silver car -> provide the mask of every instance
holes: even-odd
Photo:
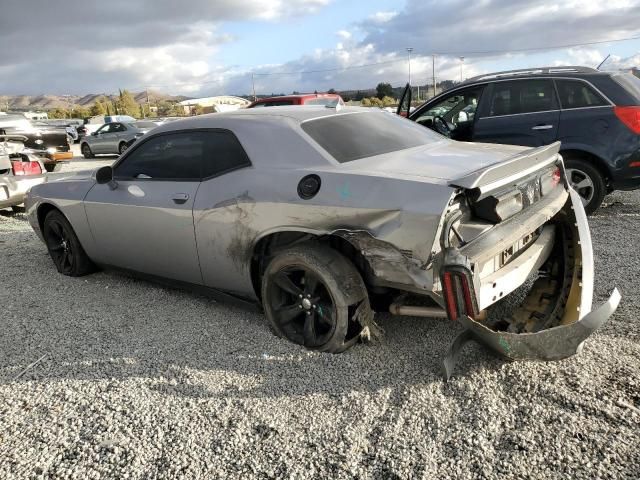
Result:
[[[0,135],[0,208],[11,207],[17,211],[23,203],[26,192],[33,186],[46,181],[46,173],[44,165],[41,160],[30,151],[24,147],[27,137],[19,135]]]
[[[81,152],[86,159],[93,158],[95,154],[117,154],[121,155],[135,140],[157,126],[156,124],[150,121],[140,121],[131,123],[117,122],[113,122],[102,125],[99,129],[82,139],[81,146]]]
[[[86,275],[99,266],[113,267],[260,303],[275,333],[310,349],[339,353],[369,334],[375,310],[424,317],[448,317],[465,325],[465,333],[454,342],[444,361],[448,377],[460,347],[468,340],[477,340],[510,359],[559,359],[577,353],[586,337],[615,311],[620,297],[616,290],[602,307],[591,311],[594,273],[589,229],[581,201],[567,183],[558,144],[535,148],[454,142],[398,116],[363,108],[276,107],[194,117],[162,125],[140,140],[112,166],[32,188],[26,203],[31,225],[45,243],[59,273],[72,276]],[[506,312],[500,304],[521,286],[522,303]]]

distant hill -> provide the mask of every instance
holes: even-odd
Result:
[[[74,106],[79,106],[88,107],[94,104],[96,100],[105,96],[115,100],[116,95],[92,94],[88,94],[83,96],[69,95],[71,96],[51,95],[42,95],[30,96],[26,95],[8,96],[0,95],[0,111],[7,110],[27,111],[28,110],[48,110],[58,108],[62,108],[67,109]],[[160,101],[183,101],[190,97],[168,95],[153,91],[148,91],[149,97],[152,103]],[[141,104],[146,102],[148,93],[144,91],[139,93],[131,92],[137,102]]]

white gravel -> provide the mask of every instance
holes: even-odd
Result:
[[[606,199],[611,204],[592,217],[597,269],[595,300],[602,301],[614,284],[621,288],[624,299],[617,313],[602,330],[588,341],[581,355],[565,361],[550,363],[504,363],[474,344],[467,347],[454,378],[446,385],[440,378],[440,358],[460,329],[449,321],[383,316],[378,318],[386,333],[380,344],[360,345],[341,355],[310,353],[271,334],[262,315],[195,295],[104,272],[75,280],[57,274],[44,248],[21,215],[0,214],[0,478],[150,479],[155,478],[573,478],[640,479],[640,280],[640,192],[614,194]],[[45,355],[41,361],[16,378],[25,368]]]

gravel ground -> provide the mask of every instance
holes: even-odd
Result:
[[[460,329],[449,321],[381,316],[377,319],[386,332],[379,344],[359,345],[342,355],[314,354],[271,335],[261,314],[192,294],[104,272],[77,279],[58,276],[44,248],[21,215],[0,214],[0,282],[3,300],[0,320],[0,478],[383,478],[640,478],[640,336],[638,328],[640,280],[640,192],[614,194],[591,220],[597,269],[595,299],[600,303],[615,284],[623,290],[623,303],[608,324],[587,342],[581,355],[556,363],[505,363],[474,344],[467,346],[454,378],[447,384],[440,379],[440,358]],[[38,363],[19,376],[26,367],[40,358]]]

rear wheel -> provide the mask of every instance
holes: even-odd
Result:
[[[61,212],[52,209],[45,218],[43,226],[43,235],[50,255],[59,273],[69,276],[81,276],[92,272],[96,269],[94,265],[86,254],[70,224]]]
[[[122,142],[119,144],[118,151],[121,156],[127,149],[129,145],[125,142]]]
[[[266,316],[277,334],[309,349],[335,353],[343,351],[357,341],[363,328],[367,326],[371,316],[366,289],[363,280],[354,266],[338,252],[326,246],[308,243],[282,251],[268,264],[262,279],[262,300]]]
[[[606,187],[604,179],[599,170],[590,163],[582,159],[570,157],[564,161],[568,180],[572,188],[579,194],[586,212],[589,214],[593,213],[601,204],[604,198],[606,191]]]
[[[90,148],[88,144],[84,143],[81,146],[81,152],[86,159],[90,159],[94,158],[94,155]]]

